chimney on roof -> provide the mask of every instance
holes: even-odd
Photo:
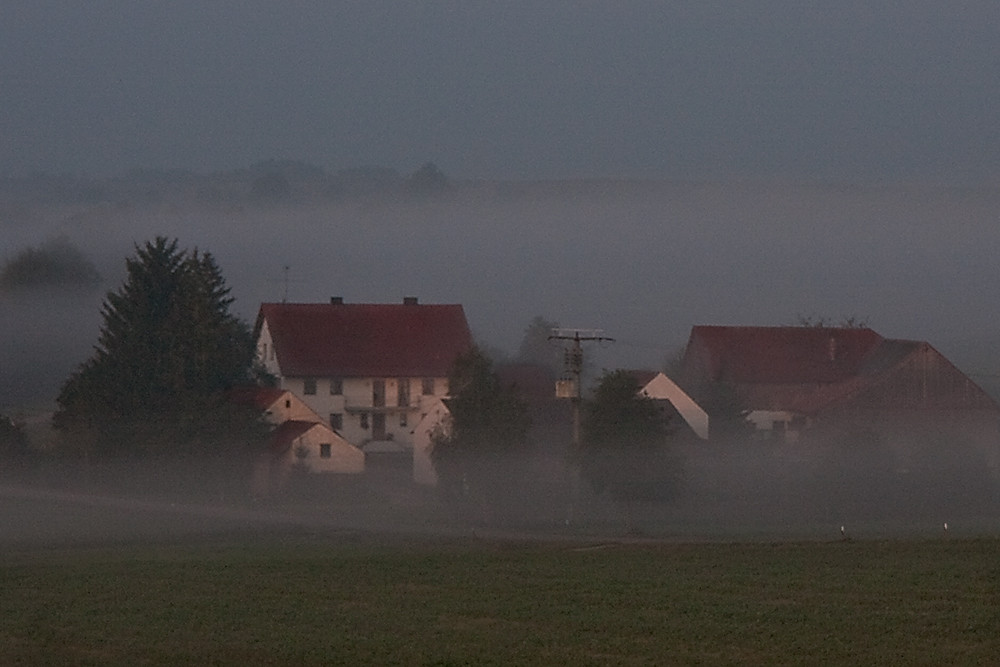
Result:
[[[343,297],[341,296],[331,296],[330,299],[330,305],[342,305],[343,303]]]
[[[418,305],[418,298],[413,296],[406,296],[403,300],[403,305]]]

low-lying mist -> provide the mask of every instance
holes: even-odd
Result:
[[[425,302],[463,303],[475,336],[490,347],[514,352],[526,325],[536,314],[569,327],[601,328],[618,342],[589,352],[594,367],[658,367],[685,342],[692,324],[795,324],[797,315],[856,316],[885,336],[929,340],[947,356],[952,347],[967,354],[957,362],[972,375],[995,373],[996,360],[979,355],[988,342],[1000,337],[991,299],[1000,289],[995,260],[1000,251],[998,191],[908,187],[850,187],[762,184],[583,183],[458,184],[442,196],[426,198],[312,198],[272,205],[178,197],[139,202],[10,206],[2,209],[3,259],[57,236],[65,236],[92,260],[112,290],[123,278],[125,257],[154,235],[178,236],[182,245],[215,253],[236,299],[236,312],[252,322],[261,301],[325,301],[335,294],[350,302],[394,302],[412,294]],[[38,293],[2,298],[3,357],[50,368],[40,377],[5,375],[5,404],[54,394],[58,379],[86,357],[96,337],[99,299]]]
[[[543,443],[529,452],[472,463],[476,471],[455,488],[429,487],[412,484],[407,460],[371,462],[363,475],[293,473],[284,489],[264,498],[250,496],[247,466],[221,460],[70,463],[23,470],[0,481],[0,515],[5,527],[0,543],[171,539],[279,531],[381,534],[387,536],[492,536],[519,539],[602,539],[641,538],[678,540],[807,539],[967,536],[996,533],[1000,519],[1000,480],[981,454],[971,449],[913,447],[911,442],[888,443],[872,450],[846,443],[838,447],[742,440],[673,444],[678,466],[675,484],[659,501],[623,500],[598,492],[568,464],[564,453]]]

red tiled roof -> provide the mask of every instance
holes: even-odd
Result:
[[[699,326],[693,328],[685,358],[685,373],[696,373],[699,377],[686,376],[689,381],[722,381],[736,386],[745,405],[753,409],[787,410],[804,414],[813,414],[840,404],[890,378],[893,371],[915,352],[929,345],[917,341],[885,339],[870,329],[815,328],[807,327],[733,327]]]
[[[835,383],[857,376],[870,353],[885,341],[879,334],[867,328],[855,329],[807,327],[752,327],[694,326],[691,333],[688,350],[703,354],[702,361],[708,364],[706,370],[712,380],[722,380],[738,383],[785,384]]]
[[[281,372],[284,376],[355,377],[447,377],[455,358],[472,347],[472,337],[461,305],[415,304],[302,304],[263,303],[258,317],[257,331],[265,320],[270,331]]]
[[[227,393],[229,400],[239,405],[249,406],[261,411],[266,410],[279,400],[286,390],[270,387],[248,386],[238,386],[230,389]]]
[[[316,422],[293,420],[288,420],[279,425],[271,434],[269,440],[269,450],[275,454],[280,454],[288,450],[295,440],[317,425],[323,426]]]
[[[848,404],[859,396],[892,382],[916,354],[927,353],[952,369],[956,378],[965,376],[927,343],[909,340],[885,339],[869,329],[813,328],[807,327],[736,327],[696,326],[692,330],[684,360],[685,380],[694,385],[717,382],[729,383],[736,389],[745,408],[765,410],[786,410],[803,414],[814,414]],[[938,406],[950,405],[957,400],[964,406],[995,409],[995,401],[966,377],[959,397],[955,399],[946,387],[936,395],[922,399]]]

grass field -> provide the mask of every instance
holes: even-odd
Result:
[[[3,597],[0,630],[0,664],[400,664],[404,665],[517,664],[562,665],[611,664],[995,664],[1000,658],[1000,539],[710,544],[645,544],[412,539],[333,535],[274,534],[107,546],[26,547],[0,556]]]

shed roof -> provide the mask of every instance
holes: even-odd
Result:
[[[281,372],[285,376],[376,377],[442,377],[448,374],[456,358],[472,346],[472,337],[461,305],[447,304],[409,304],[303,304],[263,303],[255,326],[258,333],[266,321]]]

